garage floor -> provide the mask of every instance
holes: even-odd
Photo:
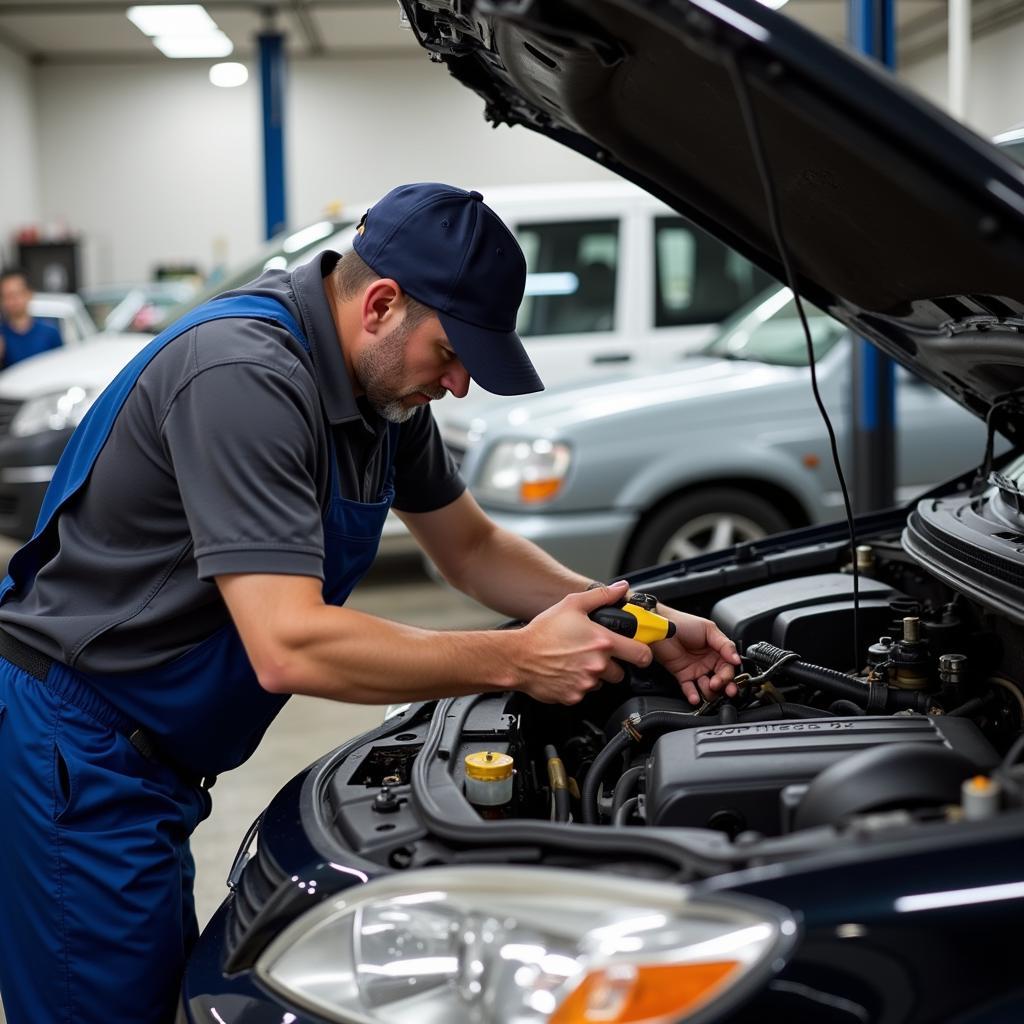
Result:
[[[225,880],[238,846],[248,826],[276,792],[291,777],[322,754],[380,722],[384,708],[341,704],[298,696],[290,701],[272,726],[256,754],[244,766],[219,779],[213,793],[213,813],[196,831],[192,844],[197,867],[196,903],[201,928],[227,893]],[[438,629],[475,628],[496,624],[501,618],[466,598],[431,581],[422,571],[416,558],[382,562],[356,591],[348,604],[361,610],[405,623]],[[0,537],[0,557],[4,565],[17,546]],[[0,1024],[6,1019],[0,1006]]]

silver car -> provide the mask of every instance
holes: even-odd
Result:
[[[498,523],[532,540],[566,564],[595,579],[607,579],[633,569],[755,540],[786,528],[841,518],[843,508],[825,432],[809,386],[806,346],[790,291],[776,287],[739,312],[703,353],[680,360],[679,368],[660,375],[621,377],[583,387],[551,391],[495,407],[474,408],[470,399],[445,426],[445,436],[475,497]],[[898,498],[903,500],[982,459],[984,426],[957,404],[897,366]],[[851,338],[838,322],[807,304],[820,388],[845,453],[849,451]]]

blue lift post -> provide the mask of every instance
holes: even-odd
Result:
[[[265,234],[268,239],[284,230],[286,223],[285,170],[284,140],[286,59],[284,49],[284,36],[280,33],[268,32],[258,35],[260,61],[264,160]]]
[[[895,503],[896,450],[894,365],[890,359],[863,338],[854,338],[853,383],[853,503],[857,513],[892,507]],[[895,0],[849,0],[849,37],[852,44],[862,52],[877,59],[890,68],[895,67]]]

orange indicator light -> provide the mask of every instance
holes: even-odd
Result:
[[[590,972],[550,1018],[550,1024],[654,1024],[679,1020],[681,1015],[717,994],[740,964],[734,960],[691,964],[613,965]]]
[[[520,499],[525,502],[538,502],[543,501],[555,495],[560,488],[561,480],[555,479],[524,482],[520,485]]]

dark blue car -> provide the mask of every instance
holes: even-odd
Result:
[[[967,408],[988,425],[989,447],[962,476],[911,506],[833,526],[815,527],[633,574],[634,589],[715,620],[745,654],[740,695],[693,709],[658,668],[635,672],[572,707],[540,705],[519,694],[489,694],[395,708],[383,726],[326,755],[279,792],[241,845],[227,898],[199,940],[183,982],[180,1021],[210,1024],[652,1024],[656,1022],[994,1022],[1024,1020],[1024,983],[1017,964],[1024,896],[1024,482],[1024,173],[1001,152],[897,85],[888,75],[832,47],[753,0],[401,0],[419,42],[483,98],[489,120],[524,125],[572,147],[656,194]],[[1011,444],[1007,454],[991,456],[996,431]]]

